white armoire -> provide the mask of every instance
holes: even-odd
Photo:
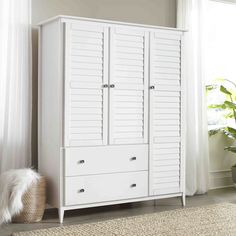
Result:
[[[48,203],[59,209],[60,222],[62,222],[65,210],[75,209],[181,196],[185,205],[185,176],[184,143],[185,137],[184,96],[183,59],[183,31],[177,29],[152,26],[66,16],[58,16],[39,24],[39,112],[38,146],[39,154],[39,172],[48,178]]]

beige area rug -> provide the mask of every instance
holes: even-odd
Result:
[[[193,236],[197,235],[212,236],[236,236],[236,205],[228,203],[190,208],[180,209],[157,213],[148,214],[132,217],[121,218],[117,219],[87,224],[81,224],[69,226],[50,228],[46,229],[15,233],[12,235],[17,236],[84,236],[178,236]]]

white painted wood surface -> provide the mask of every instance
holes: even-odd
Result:
[[[69,148],[65,149],[65,176],[71,176],[86,175],[99,174],[120,172],[139,171],[144,170],[148,170],[148,145],[124,145],[114,146],[108,145],[110,146],[96,147],[91,147]]]
[[[65,177],[65,205],[70,205],[91,203],[124,199],[142,197],[148,196],[148,171],[142,171],[140,172],[134,172],[122,173],[99,175],[94,175],[75,177]]]
[[[47,177],[50,181],[48,181],[48,189],[51,189],[47,193],[47,199],[53,207],[60,207],[60,203],[61,183],[60,179],[61,159],[60,147],[62,146],[63,134],[62,130],[63,128],[63,83],[62,72],[63,68],[62,45],[62,29],[60,20],[55,22],[51,22],[43,27],[40,28],[39,35],[39,73],[38,96],[38,119],[39,123],[38,130],[38,166],[40,174]]]
[[[128,27],[118,27],[110,27],[110,82],[109,80],[110,87],[109,110],[110,119],[109,136],[110,144],[138,144],[147,143],[148,137],[148,43],[148,32],[142,29],[138,30],[133,30]]]
[[[182,164],[181,159],[181,137],[182,139],[181,130],[181,63],[181,33],[175,32],[167,32],[163,30],[150,34],[150,171],[149,194],[151,195],[175,193],[180,192],[182,170],[180,168]]]
[[[39,109],[39,171],[47,177],[50,184],[48,203],[59,208],[60,222],[62,222],[65,210],[169,197],[183,196],[183,205],[185,193],[184,128],[184,88],[185,84],[181,67],[184,65],[182,31],[119,23],[64,17],[46,23],[40,26]]]
[[[104,88],[104,84],[108,84],[108,28],[89,23],[85,24],[66,23],[65,28],[65,84],[65,118],[65,146],[71,147],[69,146],[107,145],[107,128],[108,124],[107,120],[108,112],[108,88]]]

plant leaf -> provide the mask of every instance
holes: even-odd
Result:
[[[206,90],[209,91],[213,90],[217,88],[217,85],[206,85]]]
[[[207,106],[209,107],[207,108],[212,109],[225,109],[228,107],[224,104],[212,104]]]
[[[236,129],[235,129],[231,127],[226,127],[222,129],[223,133],[228,137],[232,139],[236,139]]]
[[[220,91],[224,93],[224,94],[231,95],[233,94],[222,85],[220,87]]]
[[[227,146],[229,147],[226,147],[223,149],[231,152],[236,153],[236,146]]]
[[[231,127],[220,127],[222,128],[213,129],[208,131],[208,133],[210,137],[216,134],[221,132],[226,136],[229,138],[234,139],[236,139],[236,129],[235,129]]]
[[[231,127],[227,127],[228,131],[232,133],[236,134],[236,129],[235,129]]]
[[[220,128],[216,128],[218,129],[213,129],[208,131],[208,133],[210,137],[222,131],[222,129]]]
[[[220,82],[223,83],[227,80],[223,78],[217,78],[212,81],[216,82]]]
[[[234,116],[233,112],[229,112],[229,113],[224,115],[225,120],[226,119],[230,119],[234,118]]]
[[[225,101],[224,104],[228,107],[232,109],[236,109],[236,104],[232,102],[228,101]]]

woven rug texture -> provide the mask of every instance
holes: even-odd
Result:
[[[236,236],[236,204],[226,203],[219,204],[199,207],[186,208],[156,213],[148,214],[131,217],[121,218],[99,222],[94,223],[82,224],[50,228],[24,232],[13,233],[12,236],[200,236]]]

